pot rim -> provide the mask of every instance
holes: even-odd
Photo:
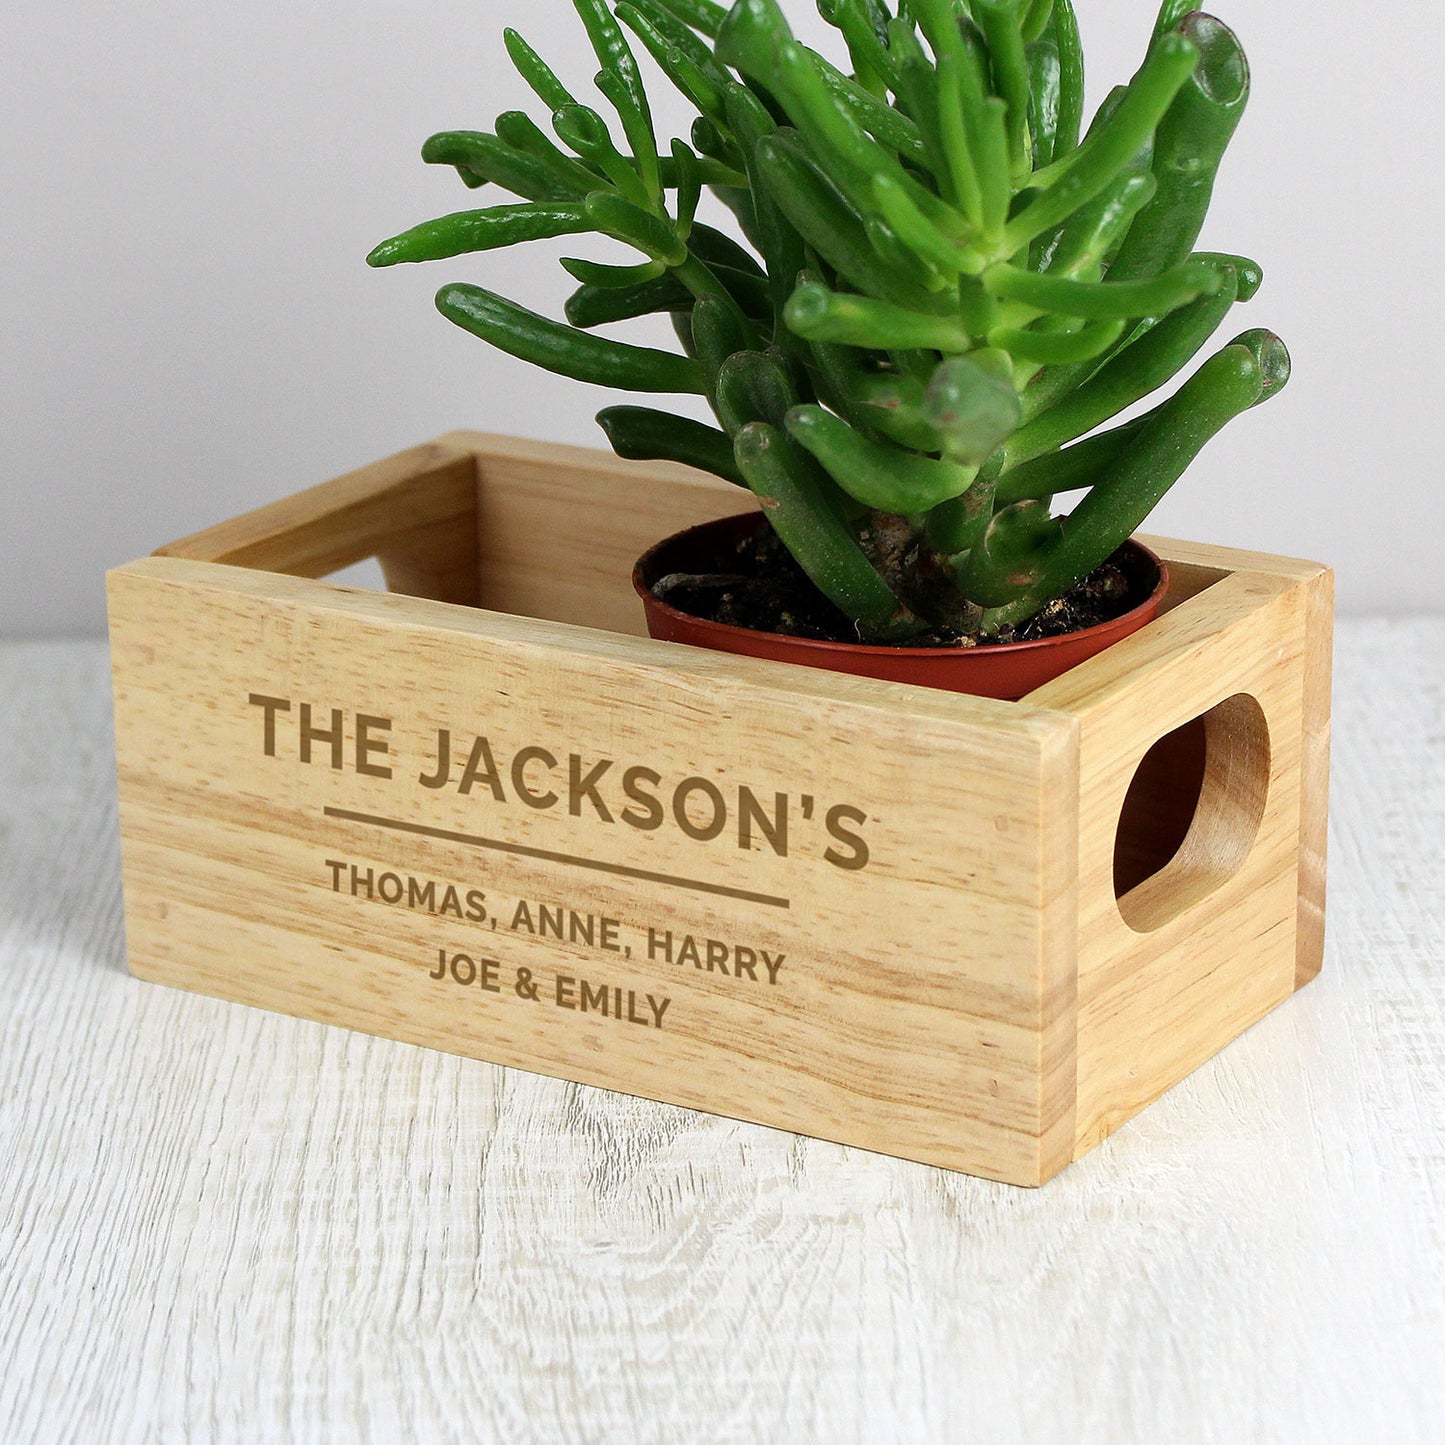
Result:
[[[1009,642],[978,643],[970,647],[946,646],[914,647],[903,645],[842,642],[766,631],[699,617],[677,608],[657,597],[645,580],[647,564],[657,552],[692,534],[702,533],[755,516],[766,522],[762,511],[737,513],[679,530],[655,542],[639,558],[632,571],[632,585],[644,605],[701,630],[722,635],[741,634],[816,650],[822,653],[846,653],[856,655],[908,656],[920,658],[998,655],[1021,656],[1092,637],[1116,629],[1143,610],[1158,607],[1168,590],[1170,579],[1168,565],[1150,548],[1132,535],[1123,545],[1144,556],[1156,569],[1157,579],[1149,594],[1124,613],[1092,626],[1048,637]]]

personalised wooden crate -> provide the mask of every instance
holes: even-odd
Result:
[[[458,432],[210,530],[108,576],[129,960],[137,976],[347,1027],[1023,1184],[1038,1184],[1098,1142],[1317,972],[1322,942],[1332,576],[1316,564],[1155,539],[1174,580],[1160,620],[1017,704],[966,697],[648,641],[628,578],[635,556],[664,533],[748,506],[747,495],[677,466],[627,464],[601,453]],[[373,555],[382,561],[388,594],[314,580]]]

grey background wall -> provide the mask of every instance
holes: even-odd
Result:
[[[595,69],[567,0],[434,0],[406,6],[374,0],[256,0],[245,6],[162,0],[127,6],[71,0],[9,9],[0,102],[0,493],[0,636],[54,636],[102,631],[102,570],[177,536],[458,425],[601,445],[591,419],[602,395],[501,358],[437,317],[429,299],[445,279],[478,279],[555,315],[567,290],[555,247],[372,273],[361,262],[372,243],[410,224],[470,204],[458,181],[416,159],[421,139],[437,128],[489,127],[496,112],[528,101],[498,43],[502,25],[516,25],[580,88]],[[1220,0],[1255,63],[1256,92],[1221,180],[1205,243],[1257,257],[1267,284],[1237,325],[1269,324],[1289,340],[1297,368],[1289,391],[1217,439],[1155,516],[1153,529],[1333,561],[1346,611],[1436,611],[1445,510],[1434,455],[1441,441],[1445,335],[1437,236],[1445,212],[1438,65],[1445,48],[1445,11],[1422,0],[1396,0],[1384,18],[1353,6]],[[1137,64],[1155,0],[1079,0],[1095,100]],[[805,34],[820,30],[808,0],[783,0]],[[683,107],[663,104],[660,118],[681,132]]]

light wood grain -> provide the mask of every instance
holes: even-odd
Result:
[[[1309,644],[1306,588],[1285,561],[1275,573],[1264,558],[1247,557],[1251,568],[1230,573],[1141,632],[1030,695],[1030,703],[1076,716],[1081,726],[1080,773],[1077,1152],[1083,1153],[1295,990],[1301,833],[1324,800],[1302,792],[1303,691]],[[1217,709],[1220,725],[1209,729],[1202,801],[1177,856],[1120,903],[1114,889],[1115,841],[1124,800],[1139,761],[1159,738]],[[1245,740],[1230,717],[1231,699],[1240,699],[1236,717],[1258,711],[1267,734],[1255,779],[1240,762]],[[1216,567],[1234,561],[1222,549],[1210,554]]]
[[[640,640],[628,574],[636,552],[678,527],[735,509],[736,490],[674,466],[637,466],[594,452],[460,432],[242,518],[111,574],[110,596],[130,966],[144,978],[1029,1185],[1047,1180],[1291,993],[1323,877],[1316,836],[1301,866],[1303,833],[1324,826],[1318,747],[1302,789],[1303,751],[1327,725],[1328,600],[1317,565],[1188,544],[1157,543],[1180,580],[1156,623],[1017,704],[962,697]],[[1143,757],[1164,734],[1203,718],[1203,794],[1176,858],[1117,898],[1114,861],[1124,799]],[[437,530],[476,541],[448,556],[447,575],[469,561],[485,610],[366,593],[281,574],[401,549],[422,570]],[[541,907],[567,912],[568,938],[535,936]],[[455,734],[458,757],[429,782],[426,762]],[[449,919],[434,897],[449,884],[469,905]],[[622,779],[611,804],[579,778]],[[717,827],[698,830],[697,796],[709,799]]]
[[[478,485],[475,525],[480,573],[478,605],[500,611],[639,636],[646,635],[643,612],[630,581],[633,565],[642,552],[674,531],[722,517],[757,509],[752,493],[685,466],[660,461],[642,466],[601,450],[538,442],[476,431],[457,431],[438,438],[437,445],[469,451],[476,461]]]
[[[1316,977],[1321,969],[1324,949],[1327,835],[1334,615],[1334,573],[1324,572],[1306,580],[1305,609],[1305,665],[1302,706],[1301,795],[1307,801],[1301,828],[1299,858],[1296,988]]]
[[[1434,1445],[1444,1404],[1438,1363],[1445,1340],[1445,853],[1445,621],[1343,621],[1338,638],[1328,955],[1322,976],[1041,1191],[1029,1191],[145,984],[124,971],[107,658],[103,644],[0,646],[6,728],[0,742],[0,1440],[28,1445],[330,1445],[476,1442],[855,1442],[1128,1445],[1141,1441]]]
[[[478,601],[478,561],[476,532],[477,484],[474,452],[441,440],[412,448],[157,549],[159,555],[281,572],[311,578],[323,577],[376,556],[391,592],[460,603]]]
[[[130,966],[141,976],[540,1070],[1035,1184],[1060,1167],[1060,1103],[1041,1089],[1039,1059],[1071,1048],[1072,959],[1042,946],[1068,893],[1043,893],[1038,860],[1053,850],[1071,854],[1072,724],[1022,706],[911,689],[425,601],[336,589],[271,574],[157,556],[111,574],[111,596]],[[327,861],[486,890],[490,925],[338,891]],[[669,816],[647,830],[621,825],[629,800],[616,780],[636,766],[651,768],[650,790],[674,816],[683,780],[701,777],[728,811],[718,837],[691,837]],[[457,786],[422,788],[441,727],[455,731],[459,754],[483,730],[505,783],[462,796]],[[617,920],[617,949],[538,938],[514,927],[519,902]],[[295,719],[303,706],[344,709],[345,750],[299,763]],[[582,1015],[559,979],[632,990],[643,1025]],[[429,976],[441,948],[499,961],[491,996]],[[390,777],[351,772],[359,714],[387,719]],[[741,845],[742,787],[789,828],[785,846]],[[555,765],[531,772],[529,787],[551,790],[552,808],[523,807],[511,761],[525,747],[545,748]],[[681,961],[684,937],[750,950],[754,972]],[[828,861],[857,854],[824,828],[838,807],[870,851],[865,872]],[[586,799],[565,783],[574,756],[579,774],[606,764],[614,780]],[[286,698],[290,712],[276,714],[274,756],[264,755],[265,714],[252,697]],[[502,840],[507,853],[487,850],[416,828]],[[406,832],[324,814],[328,807],[394,822]],[[548,994],[519,1004],[520,968]],[[653,935],[675,938],[674,958],[654,953]],[[920,837],[948,838],[947,848],[920,849]],[[786,960],[774,983],[762,956]],[[648,1027],[649,998],[669,1010]]]
[[[1333,572],[1317,563],[1227,548],[1227,566],[1237,570],[1262,569],[1292,578],[1304,589],[1304,662],[1300,793],[1301,799],[1295,985],[1301,987],[1319,974],[1324,948],[1328,816],[1332,649],[1335,593]],[[1220,576],[1216,569],[1225,559],[1225,550],[1145,536],[1140,540],[1170,548],[1173,583],[1167,605],[1175,606]]]

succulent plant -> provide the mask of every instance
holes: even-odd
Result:
[[[841,68],[795,39],[777,0],[573,0],[601,66],[595,82],[621,129],[572,94],[517,32],[504,32],[510,59],[550,113],[555,142],[521,110],[498,115],[493,132],[444,131],[425,142],[423,159],[453,166],[470,188],[494,183],[522,199],[426,222],[374,248],[372,266],[439,258],[589,231],[629,243],[643,258],[634,266],[564,259],[577,283],[562,324],[472,284],[447,284],[436,297],[443,315],[506,352],[572,378],[631,391],[705,396],[719,425],[633,405],[608,406],[597,418],[620,456],[682,460],[752,489],[786,549],[867,640],[901,642],[942,625],[983,640],[1022,622],[1094,570],[1132,533],[1214,433],[1288,380],[1289,354],[1271,332],[1249,330],[1206,359],[1171,396],[1124,423],[1100,429],[1178,375],[1262,277],[1242,256],[1193,252],[1221,158],[1249,95],[1247,61],[1234,35],[1220,20],[1165,0],[1139,71],[1107,97],[1083,135],[1083,59],[1072,0],[896,0],[818,0],[848,59]],[[626,27],[698,111],[689,139],[661,148]],[[659,311],[670,313],[681,354],[606,339],[594,328]],[[747,244],[696,217],[704,190],[729,209]],[[1081,495],[1059,516],[1054,497]]]

